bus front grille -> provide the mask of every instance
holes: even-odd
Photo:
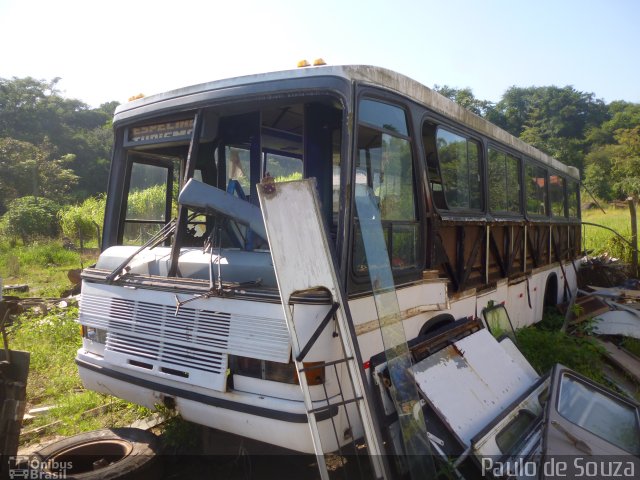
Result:
[[[165,305],[116,297],[107,297],[89,294],[81,296],[80,323],[107,331],[104,359],[122,367],[188,383],[224,390],[226,381],[227,355],[223,353],[228,347],[231,314],[182,307],[176,315],[175,308]]]

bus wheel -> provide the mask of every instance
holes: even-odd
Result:
[[[422,325],[418,335],[419,337],[424,336],[448,324],[455,322],[455,319],[453,315],[446,313],[440,314],[430,319]]]
[[[30,467],[39,469],[41,473],[51,475],[51,478],[61,478],[83,480],[154,479],[161,477],[159,457],[157,456],[158,438],[150,432],[134,428],[116,428],[91,431],[70,437],[46,446],[35,453],[35,459],[30,460]]]

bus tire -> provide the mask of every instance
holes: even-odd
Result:
[[[418,338],[424,336],[440,328],[445,325],[450,324],[455,322],[455,317],[448,313],[444,313],[435,316],[423,324],[418,334]]]
[[[91,431],[63,439],[46,446],[34,453],[37,462],[31,461],[31,468],[37,467],[43,472],[58,473],[60,478],[83,480],[103,480],[152,479],[161,478],[161,467],[158,454],[158,438],[150,432],[135,428],[116,428]]]

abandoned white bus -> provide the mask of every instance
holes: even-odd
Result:
[[[102,253],[95,267],[84,269],[80,317],[84,339],[76,360],[86,387],[150,407],[163,403],[176,408],[184,419],[301,452],[314,452],[268,243],[259,219],[242,214],[242,205],[258,206],[257,185],[266,177],[278,181],[313,177],[342,285],[347,295],[354,330],[364,364],[383,347],[354,200],[356,184],[367,184],[376,194],[407,340],[413,339],[458,318],[476,317],[491,302],[505,302],[515,328],[540,320],[544,304],[557,304],[577,280],[573,260],[580,252],[579,176],[577,170],[553,159],[411,79],[384,69],[366,66],[322,66],[222,80],[140,99],[119,107],[114,117],[115,143],[109,180]],[[312,398],[327,409],[319,417],[319,431],[336,446],[362,435],[362,426],[347,422],[344,408],[330,406],[340,398],[337,378],[345,374],[342,367],[321,369],[308,377]],[[297,318],[309,318],[300,335],[310,336],[325,315],[330,301],[322,292],[294,297]],[[303,360],[312,365],[341,358],[341,345],[329,323]],[[179,195],[188,180],[208,196],[208,207],[198,208]]]

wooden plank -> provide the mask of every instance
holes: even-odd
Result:
[[[2,291],[7,292],[25,292],[29,291],[29,286],[26,284],[16,284],[14,285],[5,285],[2,287]]]
[[[605,350],[607,358],[613,363],[638,382],[640,382],[640,359],[610,342],[595,338],[595,342]]]
[[[580,312],[577,316],[571,311],[569,315],[569,319],[571,323],[579,323],[602,314],[611,310],[611,308],[602,300],[598,297],[589,295],[587,296],[577,297],[575,300],[575,305],[580,308]],[[557,306],[561,312],[566,314],[567,304],[561,304]]]
[[[439,271],[437,270],[425,270],[422,272],[423,278],[423,280],[435,280],[439,279]]]

